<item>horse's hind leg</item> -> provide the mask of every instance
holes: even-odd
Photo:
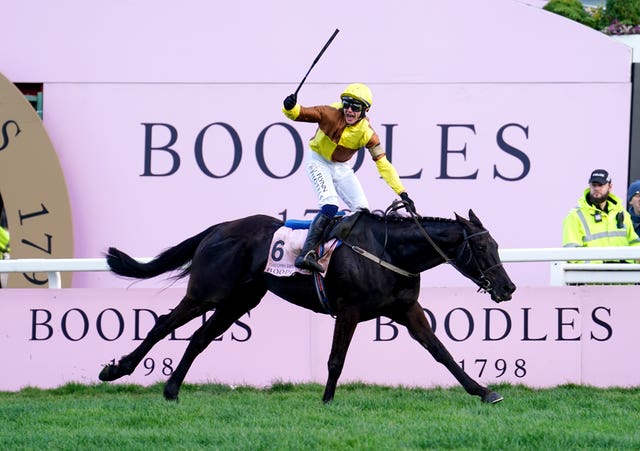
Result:
[[[112,381],[124,376],[132,374],[135,369],[144,357],[152,348],[156,344],[174,330],[206,312],[212,307],[212,305],[196,301],[186,295],[176,308],[168,314],[160,316],[145,338],[136,349],[129,354],[122,357],[117,363],[106,365],[99,374],[99,379],[103,381]]]
[[[460,383],[469,394],[480,396],[483,402],[490,403],[496,403],[503,400],[502,396],[486,387],[479,384],[468,375],[464,371],[457,363],[442,343],[435,335],[420,305],[416,302],[411,308],[402,314],[392,315],[391,318],[397,322],[406,326],[411,336],[430,352],[436,361],[444,365]]]
[[[258,304],[266,291],[261,289],[259,293],[247,294],[246,292],[227,299],[218,306],[212,315],[192,336],[181,360],[165,384],[164,395],[167,400],[177,400],[179,391],[189,369],[197,356],[216,338],[221,335],[236,321],[243,315]]]

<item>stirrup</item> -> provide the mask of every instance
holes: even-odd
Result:
[[[317,256],[314,250],[308,252],[303,256],[301,255],[296,258],[294,265],[298,268],[302,269],[306,269],[315,272],[324,272],[324,268],[321,264],[317,262]]]

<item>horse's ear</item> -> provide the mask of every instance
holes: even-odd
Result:
[[[457,222],[461,223],[463,226],[467,226],[468,227],[470,223],[467,219],[454,212]]]
[[[483,228],[483,226],[480,220],[475,214],[471,208],[469,211],[469,219],[475,224],[479,227]]]

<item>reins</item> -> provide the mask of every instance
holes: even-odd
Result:
[[[409,213],[411,218],[418,227],[418,228],[422,234],[429,243],[444,260],[446,264],[447,263],[451,264],[452,260],[448,257],[434,241],[427,232],[418,219],[418,215],[408,207],[404,201],[400,200],[395,200],[391,205],[385,212],[385,220],[389,212],[397,210],[400,208],[405,208]]]

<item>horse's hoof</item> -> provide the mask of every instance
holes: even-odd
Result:
[[[171,386],[168,382],[166,386],[165,386],[163,394],[164,394],[164,398],[168,401],[173,401],[178,402],[178,397],[179,389],[174,386]]]
[[[501,395],[496,392],[490,391],[484,396],[483,396],[482,400],[484,403],[495,404],[503,400],[504,399]]]
[[[105,365],[99,374],[99,380],[104,381],[112,381],[117,379],[120,377],[118,374],[117,366],[109,364],[110,365]]]

